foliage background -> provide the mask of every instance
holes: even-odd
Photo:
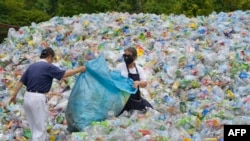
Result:
[[[8,30],[10,27],[17,26],[17,28],[23,26],[29,26],[33,22],[38,23],[44,21],[46,21],[55,16],[69,16],[78,15],[81,13],[85,13],[92,14],[90,13],[110,12],[114,11],[118,12],[141,13],[148,13],[163,14],[167,15],[172,14],[184,14],[189,17],[193,17],[197,16],[202,15],[206,16],[213,12],[229,12],[237,10],[241,10],[245,11],[250,9],[250,0],[0,0],[0,43],[7,37]]]

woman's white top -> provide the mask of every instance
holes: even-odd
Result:
[[[141,82],[142,81],[146,81],[146,77],[144,69],[140,66],[136,64],[136,67],[136,68],[134,66],[133,68],[129,68],[129,72],[133,74],[136,74],[137,73],[136,70],[137,67],[137,69],[140,77]],[[121,71],[121,75],[127,77],[128,77],[128,72],[125,62],[118,64],[116,68],[116,70],[117,70]]]

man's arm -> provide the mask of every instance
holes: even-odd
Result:
[[[16,103],[16,97],[20,89],[21,89],[23,85],[24,84],[20,81],[19,80],[15,87],[14,91],[10,100],[9,99],[9,104],[14,103]]]
[[[86,71],[86,67],[84,66],[83,66],[70,70],[68,70],[64,73],[63,78],[63,79],[70,76],[74,75],[81,72],[85,72]]]

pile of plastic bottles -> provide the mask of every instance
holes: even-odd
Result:
[[[223,124],[249,124],[250,115],[250,74],[249,70],[250,56],[250,11],[235,11],[227,13],[212,13],[207,16],[201,16],[190,18],[183,15],[167,15],[116,13],[118,12],[91,14],[82,14],[71,17],[54,17],[48,21],[40,23],[33,23],[29,26],[22,27],[17,31],[10,29],[8,36],[0,46],[0,121],[0,140],[11,140],[15,139],[28,140],[32,137],[22,108],[24,88],[18,93],[18,101],[16,105],[8,105],[8,99],[17,81],[28,65],[39,59],[40,51],[45,47],[51,46],[56,52],[56,65],[63,69],[69,69],[83,64],[101,54],[105,56],[111,70],[120,60],[125,47],[136,47],[139,55],[137,63],[144,66],[149,82],[147,88],[142,89],[143,96],[151,102],[154,108],[149,110],[145,115],[135,111],[131,116],[125,113],[119,117],[114,117],[111,110],[110,118],[104,121],[95,121],[82,132],[68,133],[64,114],[70,92],[68,88],[73,86],[76,77],[71,77],[63,82],[54,81],[51,92],[58,93],[49,100],[50,107],[48,133],[51,140],[70,140],[74,141],[87,140],[95,140],[102,141],[107,140],[170,141],[223,141]]]

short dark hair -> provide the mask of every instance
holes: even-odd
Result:
[[[124,50],[127,51],[128,51],[132,53],[133,58],[137,58],[137,52],[136,48],[132,47],[129,47]]]
[[[40,56],[41,59],[46,58],[51,55],[53,58],[55,55],[55,53],[53,49],[49,47],[44,49],[43,49]]]

